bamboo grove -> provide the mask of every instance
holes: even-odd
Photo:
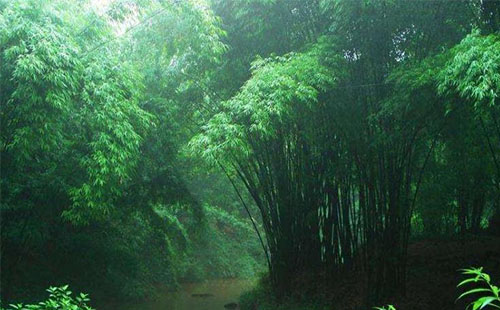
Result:
[[[453,148],[453,137],[444,134],[451,129],[460,131],[459,122],[477,122],[486,129],[477,137],[483,150],[490,149],[482,182],[498,188],[499,176],[496,164],[500,149],[497,96],[499,89],[499,31],[500,6],[494,1],[472,2],[446,1],[331,1],[321,4],[328,13],[329,30],[319,33],[299,51],[253,62],[251,76],[236,95],[225,102],[190,144],[209,160],[221,159],[244,184],[259,209],[265,231],[271,279],[278,297],[288,291],[295,277],[306,272],[321,271],[333,277],[341,271],[362,270],[366,272],[368,300],[374,301],[404,293],[407,249],[420,189],[429,165],[439,148]],[[458,215],[462,231],[476,230],[487,203],[498,205],[498,190],[488,201],[484,193],[474,199],[458,190]],[[300,10],[315,10],[313,1],[303,6]],[[309,33],[315,33],[312,25]]]
[[[0,0],[0,118],[2,251],[2,300],[13,300],[54,281],[73,279],[76,288],[99,297],[147,298],[158,284],[173,288],[180,282],[217,277],[256,276],[266,259],[273,294],[283,301],[290,295],[302,275],[312,275],[329,284],[352,272],[363,278],[366,305],[382,305],[389,297],[406,294],[408,243],[420,236],[459,236],[482,233],[500,221],[500,0],[101,0]]]

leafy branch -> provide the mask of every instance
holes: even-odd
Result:
[[[473,294],[481,293],[485,295],[480,297],[468,305],[467,309],[472,306],[472,310],[482,309],[486,307],[500,309],[500,300],[499,293],[500,289],[496,286],[491,283],[491,279],[489,275],[483,272],[483,268],[482,267],[478,268],[474,268],[462,269],[462,274],[468,276],[468,278],[459,283],[456,287],[462,287],[467,284],[474,283],[481,286],[474,288],[470,289],[461,294],[457,299],[462,299],[466,296]]]

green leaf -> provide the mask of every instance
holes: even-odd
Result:
[[[472,282],[476,282],[479,281],[475,278],[471,278],[464,280],[457,285],[457,287],[459,287],[465,284]]]
[[[468,291],[460,295],[457,299],[457,300],[463,298],[465,296],[476,293],[483,292],[491,292],[491,290],[490,289],[482,288],[477,288]]]

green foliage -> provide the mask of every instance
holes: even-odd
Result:
[[[250,156],[253,151],[249,141],[253,138],[272,138],[278,136],[277,127],[292,123],[300,116],[296,114],[297,108],[306,110],[311,109],[317,102],[319,93],[332,85],[336,81],[327,62],[322,61],[322,44],[317,44],[304,53],[293,53],[283,56],[266,59],[257,59],[252,65],[252,77],[242,88],[235,97],[222,103],[221,107],[223,111],[213,116],[205,126],[202,134],[198,135],[191,141],[191,145],[194,150],[210,161],[216,158],[227,158],[226,154],[232,153],[243,158]]]
[[[23,305],[25,304],[12,304],[4,310],[55,310],[59,309],[70,310],[91,310],[93,309],[86,304],[90,301],[87,294],[80,293],[78,296],[74,297],[71,296],[72,292],[68,289],[68,285],[60,287],[50,287],[47,291],[49,294],[49,298],[45,301],[40,302],[37,304]]]
[[[486,210],[495,208],[491,160],[479,155],[486,142],[493,148],[489,135],[494,131],[494,116],[483,134],[475,129],[470,109],[456,110],[450,115],[450,104],[457,94],[443,91],[440,85],[443,76],[456,74],[468,65],[456,66],[452,60],[474,24],[474,10],[466,3],[452,3],[443,11],[437,4],[411,1],[374,2],[370,1],[320,1],[320,7],[326,13],[311,21],[312,27],[322,24],[328,39],[319,39],[310,24],[301,28],[310,32],[313,44],[305,37],[294,52],[257,59],[251,67],[251,75],[229,99],[221,101],[198,135],[190,141],[192,148],[209,162],[220,164],[243,182],[261,213],[267,240],[271,277],[277,291],[288,292],[288,285],[298,269],[332,268],[341,270],[359,255],[368,258],[365,264],[373,298],[394,294],[403,287],[405,254],[412,227],[411,218],[419,218],[438,235],[444,222],[448,227],[442,231],[479,231]],[[481,78],[494,82],[497,62],[487,43],[483,50],[493,77],[478,69],[470,80]],[[278,2],[249,1],[258,13],[262,7],[272,10]],[[248,27],[275,29],[257,19]],[[312,14],[318,13],[316,3],[306,6]],[[447,30],[439,39],[434,34],[436,28]],[[478,53],[466,58],[466,63],[484,55]],[[216,1],[216,6],[224,15],[226,7]],[[456,138],[450,133],[463,130],[464,135]],[[430,166],[434,167],[432,177],[425,174]],[[292,11],[300,12],[303,6],[297,5]],[[246,16],[247,8],[241,8],[241,16]],[[458,119],[467,122],[463,129]],[[462,174],[458,165],[467,167]],[[443,189],[448,195],[440,195]]]
[[[491,34],[487,36],[481,36],[479,31],[475,30],[451,50],[452,57],[441,74],[440,79],[439,89],[441,93],[456,91],[462,98],[470,100],[477,109],[484,109],[495,105],[500,89],[500,42],[498,34]]]
[[[174,288],[180,279],[244,275],[249,277],[259,269],[259,255],[248,233],[244,243],[238,243],[220,232],[215,224],[201,225],[205,211],[190,192],[185,176],[196,178],[195,168],[185,166],[186,159],[179,155],[179,150],[189,139],[188,119],[197,111],[196,100],[206,100],[206,94],[196,86],[201,76],[207,81],[225,49],[220,39],[225,34],[218,26],[219,20],[203,1],[166,2],[146,1],[140,3],[114,2],[112,8],[103,14],[95,12],[87,3],[62,0],[46,1],[21,0],[1,3],[0,26],[0,115],[1,119],[2,253],[2,295],[14,300],[24,296],[35,297],[43,286],[56,280],[71,281],[72,286],[84,287],[99,299],[110,296],[138,299],[152,295],[156,283]],[[199,236],[219,237],[211,246],[220,248],[205,266],[191,257],[210,242]],[[143,20],[154,15],[149,27],[139,27],[128,35],[117,35],[116,24],[128,27],[135,17]],[[241,253],[231,252],[231,259],[223,257],[236,244]],[[218,200],[226,202],[232,200],[231,193]],[[239,224],[247,227],[245,221],[234,219]],[[204,271],[217,266],[210,275]],[[222,206],[231,211],[234,205]]]
[[[500,297],[499,295],[500,289],[496,286],[491,283],[491,279],[489,275],[483,272],[483,268],[469,268],[462,270],[462,274],[466,276],[467,278],[458,284],[457,287],[463,287],[469,284],[474,284],[474,287],[466,291],[459,296],[458,299],[462,299],[469,295],[481,294],[483,296],[477,297],[468,305],[467,310],[471,307],[474,310],[486,308],[500,308]]]
[[[5,200],[8,205],[16,203],[23,191],[29,190],[26,184],[33,176],[32,171],[39,171],[47,177],[47,183],[57,177],[64,186],[60,187],[73,202],[70,209],[64,211],[67,218],[76,223],[87,223],[90,218],[103,216],[109,213],[123,184],[127,182],[138,157],[142,136],[150,124],[149,115],[137,105],[141,82],[138,74],[126,63],[121,63],[115,55],[105,52],[89,57],[82,57],[83,50],[80,42],[71,33],[74,27],[61,18],[60,7],[46,2],[30,1],[19,1],[7,6],[2,13],[2,22],[5,26],[0,32],[2,62],[1,71],[3,88],[2,97],[2,156],[10,165],[3,169],[3,174],[13,178],[3,178],[9,182],[1,183],[10,190]]]
[[[386,306],[382,307],[374,307],[374,309],[381,310],[396,310],[396,308],[392,305],[388,305],[385,307]]]
[[[255,237],[255,232],[247,219],[243,220],[238,215],[230,213],[217,206],[204,205],[204,212],[206,215],[205,223],[206,227],[198,237],[197,235],[197,242],[201,245],[198,247],[193,247],[192,253],[195,264],[200,264],[201,270],[198,276],[204,276],[210,278],[240,278],[249,279],[253,278],[263,271],[263,254],[260,245]]]
[[[274,307],[291,293],[294,278],[315,270],[328,276],[359,269],[367,274],[367,299],[374,303],[403,291],[409,237],[481,232],[491,214],[500,214],[500,138],[498,94],[500,90],[499,6],[493,1],[468,1],[212,0],[119,0],[104,4],[89,0],[0,0],[0,127],[2,247],[2,296],[15,300],[24,295],[34,297],[46,283],[61,281],[77,288],[86,287],[95,299],[107,296],[141,299],[151,295],[157,285],[173,288],[181,281],[221,277],[252,277],[261,271],[265,255],[270,275],[266,289],[276,294],[267,306]],[[52,289],[51,298],[75,308],[77,303],[66,289]],[[265,232],[257,240],[255,230]],[[315,308],[323,305],[307,300]],[[263,296],[263,289],[252,294]]]

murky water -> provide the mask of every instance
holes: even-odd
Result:
[[[159,293],[156,300],[147,301],[139,303],[117,304],[110,304],[99,310],[194,310],[225,310],[224,305],[233,302],[237,302],[240,295],[254,286],[256,282],[253,280],[227,279],[223,280],[212,280],[199,283],[195,283],[183,284],[179,290],[174,292],[166,290]]]

